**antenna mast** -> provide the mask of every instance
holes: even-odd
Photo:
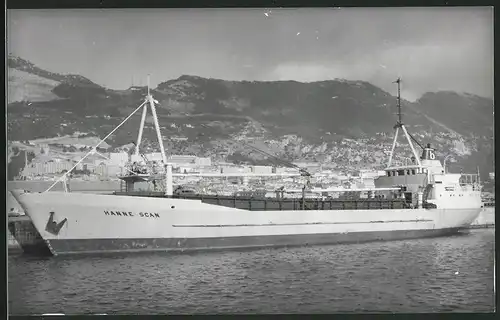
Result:
[[[416,152],[413,145],[411,141],[410,135],[408,133],[402,120],[401,103],[401,93],[400,91],[401,79],[399,76],[398,79],[392,83],[397,83],[398,88],[397,103],[398,113],[397,111],[398,120],[395,126],[394,125],[395,133],[394,138],[387,167],[391,167],[394,151],[396,144],[399,131],[400,127],[403,132],[404,132],[413,154],[419,166],[421,166],[420,158]]]
[[[398,76],[398,79],[392,83],[397,83],[398,89],[398,94],[397,99],[398,103],[397,108],[398,106],[398,125],[401,126],[403,125],[402,120],[401,105],[401,101],[400,88],[401,80]]]
[[[147,95],[149,98],[150,94],[150,76],[148,73],[147,80]]]

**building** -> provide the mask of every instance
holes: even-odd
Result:
[[[124,173],[124,170],[122,166],[112,165],[108,165],[107,168],[107,177],[116,177],[122,174],[123,171]]]
[[[105,162],[101,161],[101,163],[96,166],[94,170],[94,173],[102,177],[108,177],[108,166]]]
[[[60,173],[64,171],[69,171],[73,167],[75,163],[67,161],[59,162],[50,161],[43,163],[37,162],[29,164],[23,171],[22,175],[27,176],[33,176],[49,174],[56,174]]]
[[[187,137],[181,136],[174,136],[170,137],[170,140],[179,141],[187,141],[188,139]]]
[[[209,157],[197,157],[195,160],[195,164],[199,166],[210,166],[212,165],[211,158]]]
[[[358,176],[364,179],[374,179],[382,175],[382,176],[386,175],[384,171],[368,170],[358,170],[360,171],[356,172]]]
[[[300,173],[299,169],[298,168],[282,167],[278,167],[274,168],[275,173],[281,174],[279,173]]]
[[[95,170],[95,166],[94,163],[79,163],[75,169],[85,171],[89,171],[93,172]]]
[[[494,181],[495,179],[495,172],[490,172],[489,174],[489,178]]]
[[[251,168],[242,166],[234,166],[236,165],[230,166],[226,165],[222,165],[221,167],[220,165],[220,172],[223,173],[235,173],[233,174],[240,173],[248,173],[252,172]]]
[[[174,163],[179,163],[183,164],[188,163],[195,163],[197,157],[192,155],[171,155],[168,159],[169,162]]]
[[[133,154],[130,157],[130,161],[133,162],[143,162],[144,160],[140,154],[139,155]]]
[[[177,166],[179,167],[175,167],[178,169],[179,173],[189,173],[197,171],[192,167],[188,166]]]
[[[153,153],[149,153],[144,156],[149,160],[147,161],[156,161],[158,162],[163,161],[162,156],[163,155],[159,152],[155,152]]]
[[[261,174],[268,174],[273,173],[273,167],[269,166],[253,166],[251,167],[251,171],[252,173]]]
[[[48,156],[50,152],[50,148],[48,144],[39,144],[38,147],[38,154],[43,154]]]
[[[125,165],[128,161],[128,157],[129,157],[128,153],[124,152],[120,152],[116,153],[110,153],[109,156],[110,161],[109,162],[110,165]]]

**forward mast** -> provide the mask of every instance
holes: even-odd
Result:
[[[155,105],[159,102],[153,98],[150,89],[149,76],[148,74],[147,87],[147,94],[142,104],[140,105],[105,137],[96,145],[69,170],[58,179],[46,190],[44,192],[50,191],[57,183],[62,182],[65,193],[68,192],[67,186],[69,174],[87,157],[92,154],[97,154],[102,157],[109,160],[107,157],[97,152],[97,148],[116,131],[138,111],[142,109],[141,121],[136,145],[135,154],[138,155],[143,133],[144,125],[147,113],[147,108],[149,104],[153,118],[163,164],[166,170],[165,169],[166,180],[165,195],[170,196],[173,194],[172,164],[167,162],[167,159],[164,148]],[[150,175],[139,175],[128,169],[133,175],[125,177],[120,177],[133,189],[134,182],[147,180]]]
[[[144,126],[147,114],[148,105],[149,105],[153,119],[154,124],[159,146],[162,159],[165,169],[165,176],[166,180],[165,195],[168,196],[173,196],[173,185],[172,164],[167,162],[167,159],[163,143],[163,140],[156,111],[155,103],[159,102],[153,98],[150,89],[150,78],[148,74],[147,83],[147,95],[145,98],[145,103],[143,103],[143,109],[135,150],[135,154],[136,156],[140,154],[140,145],[141,145]],[[132,180],[131,183],[135,183]],[[126,180],[127,183],[130,182]]]

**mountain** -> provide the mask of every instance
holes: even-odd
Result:
[[[417,108],[428,116],[442,123],[446,123],[453,130],[465,134],[466,132],[487,135],[493,131],[493,123],[492,119],[494,108],[493,101],[476,95],[468,94],[459,94],[455,92],[444,91],[440,92],[430,92],[423,95],[416,103]]]
[[[191,75],[184,76],[161,83],[151,92],[159,103],[157,110],[167,150],[173,153],[191,153],[221,159],[239,161],[262,162],[270,161],[246,147],[238,140],[243,140],[288,160],[312,160],[354,166],[383,166],[386,157],[384,153],[392,143],[392,128],[396,120],[396,97],[367,82],[361,81],[335,80],[302,83],[294,81],[259,82],[255,81],[230,81],[203,78]],[[100,86],[81,76],[56,74],[43,70],[20,58],[10,56],[8,60],[9,85],[8,134],[9,140],[14,141],[69,135],[79,132],[88,136],[104,137],[142,102],[147,89],[143,87],[132,87],[126,90],[113,90]],[[449,92],[425,93],[416,103],[403,100],[404,121],[415,138],[423,144],[431,141],[438,149],[438,155],[453,154],[456,161],[469,170],[480,164],[484,171],[492,171],[492,157],[493,100],[472,95]],[[115,148],[136,140],[140,117],[139,112],[106,141]],[[150,116],[144,134],[146,148],[153,146],[156,139]],[[398,147],[403,157],[409,155],[409,148]]]

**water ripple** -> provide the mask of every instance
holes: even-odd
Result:
[[[494,230],[472,230],[469,234],[455,237],[364,244],[258,250],[239,252],[214,252],[178,255],[172,254],[148,254],[41,259],[22,256],[9,256],[9,310],[12,315],[54,313],[77,314],[153,314],[266,313],[441,312],[491,312],[494,308],[493,280]]]

